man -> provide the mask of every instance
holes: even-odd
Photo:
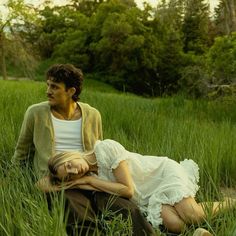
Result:
[[[43,179],[42,177],[46,176],[48,172],[48,159],[57,153],[65,151],[88,151],[93,149],[96,140],[102,139],[102,125],[100,113],[96,109],[85,103],[78,102],[80,93],[82,89],[83,77],[82,71],[70,64],[56,64],[49,68],[46,74],[47,84],[47,93],[48,101],[30,106],[26,111],[12,161],[16,163],[33,161],[33,170],[38,179]],[[104,193],[94,191],[82,190],[66,190],[65,195],[69,212],[68,225],[83,221],[90,222],[95,222],[97,213],[102,211],[106,208],[106,204],[111,195]],[[114,199],[109,209],[120,214],[127,218],[131,215],[133,226],[133,235],[150,235],[155,233],[152,228],[142,215],[137,207],[130,201],[119,197]],[[48,181],[48,189],[44,189],[45,192],[55,190]]]

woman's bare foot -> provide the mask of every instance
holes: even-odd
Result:
[[[210,233],[210,232],[203,228],[197,228],[194,232],[193,236],[212,236],[214,235]]]

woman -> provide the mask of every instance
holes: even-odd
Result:
[[[184,229],[187,224],[198,223],[203,222],[206,216],[205,211],[206,203],[197,203],[194,198],[199,187],[197,183],[199,179],[198,166],[193,160],[185,160],[179,163],[166,157],[146,156],[127,151],[122,145],[115,141],[107,139],[103,141],[97,141],[93,152],[81,154],[82,153],[61,153],[50,159],[49,164],[49,168],[52,178],[63,182],[71,187],[96,190],[118,195],[133,200],[156,229],[161,223],[171,232],[179,233]],[[215,214],[221,209],[230,207],[227,201],[222,202],[214,202],[209,204],[212,208],[212,213]]]

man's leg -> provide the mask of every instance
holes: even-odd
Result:
[[[92,191],[83,190],[69,189],[65,191],[65,197],[68,201],[67,205],[74,214],[76,218],[80,221],[88,220],[89,221],[95,222],[96,218],[96,215],[91,205]]]
[[[91,203],[92,195],[92,191],[83,190],[71,189],[65,191],[66,209],[66,213],[68,214],[67,221],[67,233],[70,235],[76,235],[79,233],[83,232],[84,233],[80,235],[90,235],[87,233],[93,233],[96,229],[97,231],[96,222],[96,215],[92,207]]]
[[[122,214],[123,217],[127,219],[131,217],[132,222],[133,234],[134,236],[155,235],[156,235],[155,232],[152,227],[147,221],[139,209],[134,203],[127,199],[119,197],[102,192],[97,192],[95,193],[94,194],[94,203],[99,211],[103,211],[107,209],[109,209],[116,214]]]
[[[72,190],[67,190],[64,192],[65,202],[65,218],[67,225],[67,227],[66,227],[68,235],[90,235],[89,233],[93,234],[93,232],[98,229],[97,228],[95,223],[96,217],[95,213],[91,206],[92,192],[93,191],[85,191],[81,190],[71,189]],[[58,194],[62,194],[61,192],[59,193],[49,193],[45,194],[48,205],[49,212],[50,210],[51,212],[53,205],[54,201],[58,198]]]

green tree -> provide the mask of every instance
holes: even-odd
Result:
[[[76,26],[70,27],[65,32],[64,40],[56,45],[52,54],[52,58],[58,59],[64,62],[69,62],[79,66],[81,68],[85,71],[88,71],[90,68],[90,59],[88,50],[89,40],[89,31],[88,33],[89,25],[89,18],[88,18],[84,15],[78,12],[73,13],[75,14],[73,21],[80,22]]]
[[[235,84],[236,82],[236,34],[235,32],[228,36],[224,36],[216,38],[214,44],[210,49],[207,55],[207,64],[211,75],[211,79],[210,83],[213,84],[218,85],[222,85],[227,84],[225,85]]]
[[[46,6],[39,12],[41,19],[41,26],[36,33],[38,36],[38,40],[37,42],[41,52],[41,56],[44,58],[50,58],[54,51],[56,46],[64,42],[68,32],[72,31],[79,25],[79,21],[76,21],[77,16],[75,11],[66,6],[59,6],[61,7],[56,6],[50,7],[52,6]]]
[[[180,71],[182,67],[183,52],[182,33],[182,27],[184,6],[184,2],[180,0],[173,0],[168,2],[162,1],[157,7],[155,18],[152,24],[153,32],[155,36],[158,40],[161,49],[158,55],[158,63],[156,71],[157,71],[157,75],[156,80],[159,85],[155,87],[158,92],[157,95],[170,94],[174,93],[178,91],[178,82],[180,78]]]
[[[227,35],[231,33],[232,32],[236,31],[236,0],[220,0],[218,5],[216,9],[215,10],[215,17],[214,15],[215,21],[214,19],[216,26],[218,35]]]
[[[152,34],[152,29],[149,24],[147,12],[143,12],[136,7],[131,7],[119,1],[109,1],[111,2],[101,4],[98,9],[97,13],[93,16],[92,23],[94,29],[101,29],[101,31],[94,31],[93,38],[90,48],[94,56],[94,68],[95,71],[103,71],[104,74],[109,75],[108,81],[121,89],[144,94],[153,94],[153,83],[158,60],[157,58],[159,47],[156,39]]]
[[[186,0],[186,5],[183,26],[182,30],[184,35],[183,37],[184,39],[184,51],[187,52],[193,52],[196,54],[200,55],[207,51],[209,43],[209,34],[208,36],[210,20],[209,15],[209,4],[202,0],[194,1],[196,0]]]
[[[1,67],[3,79],[7,79],[6,57],[9,55],[8,59],[14,59],[13,63],[23,66],[26,70],[25,72],[29,71],[33,66],[32,60],[34,60],[31,53],[28,49],[30,45],[24,43],[24,39],[20,37],[19,28],[24,25],[24,23],[29,21],[33,22],[35,19],[35,13],[34,8],[30,5],[25,5],[23,0],[9,0],[4,6],[8,13],[0,15],[0,43],[1,63]],[[31,68],[27,66],[30,60],[31,62]],[[12,50],[13,48],[18,50]]]

